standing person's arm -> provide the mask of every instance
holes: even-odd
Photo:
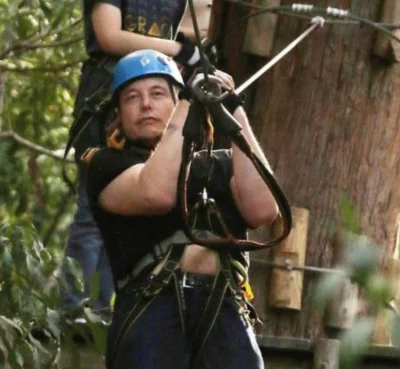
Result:
[[[250,227],[257,227],[266,224],[271,224],[278,214],[278,208],[273,196],[252,163],[234,143],[232,146],[233,176],[231,180],[231,187],[235,202],[240,212]],[[253,151],[256,155],[271,172],[271,170],[266,158],[260,146],[255,137],[243,108],[240,107],[235,110],[234,115],[235,119],[243,126],[242,133],[249,143]]]
[[[197,0],[194,4],[196,14],[196,18],[201,38],[207,37],[208,33],[211,12],[212,0]],[[193,41],[195,41],[195,34],[194,27],[191,14],[190,8],[188,5],[186,12],[182,21],[179,28],[179,31],[182,32]]]
[[[100,2],[95,4],[92,10],[92,18],[93,28],[98,42],[103,51],[111,55],[123,56],[137,50],[146,49],[154,49],[174,58],[180,63],[192,65],[191,60],[196,54],[196,48],[192,45],[184,44],[177,41],[158,38],[143,35],[124,30],[122,28],[122,17],[121,10],[117,7],[107,3]]]

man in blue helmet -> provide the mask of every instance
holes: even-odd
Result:
[[[108,336],[106,359],[107,369],[198,369],[202,368],[263,369],[263,360],[249,320],[247,304],[240,286],[240,276],[232,270],[230,274],[229,291],[221,291],[221,297],[215,309],[209,309],[209,296],[215,293],[215,280],[222,260],[231,260],[247,268],[246,261],[241,252],[225,252],[222,259],[218,251],[193,244],[184,236],[182,220],[177,207],[177,180],[181,162],[183,141],[182,130],[192,105],[190,101],[190,85],[185,87],[177,66],[170,58],[154,50],[142,50],[130,54],[119,61],[114,72],[113,97],[119,115],[115,129],[109,136],[107,148],[93,149],[85,155],[88,166],[88,192],[92,213],[102,234],[109,259],[116,287],[116,298],[113,317]],[[255,227],[273,221],[277,214],[277,206],[272,195],[247,157],[234,144],[231,150],[213,150],[211,169],[206,173],[208,180],[207,187],[217,203],[224,204],[222,214],[227,223],[233,226],[235,235],[245,237],[247,227]],[[223,103],[243,127],[242,131],[256,154],[267,164],[266,158],[255,139],[238,98],[234,94]],[[196,197],[201,189],[199,185],[205,174],[202,152],[197,152],[188,177],[188,197]],[[217,70],[214,76],[224,90],[233,90],[233,82],[230,76]],[[222,264],[224,270],[230,269],[230,265]]]

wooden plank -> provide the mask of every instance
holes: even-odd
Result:
[[[399,250],[400,246],[399,237],[399,230],[398,228],[393,258],[389,259],[384,270],[384,274],[388,281],[390,286],[391,296],[390,295],[391,303],[395,308],[399,309],[400,305],[400,269]],[[392,339],[392,328],[394,316],[394,312],[389,309],[383,309],[378,314],[372,338],[372,344],[380,346],[393,346]]]
[[[392,298],[394,303],[399,310],[400,308],[400,260],[398,259],[389,259],[387,265],[387,269],[386,274],[388,278],[390,285],[392,294]]]
[[[384,309],[379,312],[377,317],[375,326],[372,338],[372,342],[374,345],[385,346],[392,346],[392,326],[394,317],[393,315],[393,311],[389,309]],[[394,258],[388,259],[387,265],[385,269],[385,276],[389,283],[391,290],[391,303],[398,309],[400,305],[400,285],[400,260]],[[395,250],[395,255],[397,254]]]
[[[290,271],[280,268],[275,268],[272,270],[271,283],[269,290],[269,303],[271,307],[297,310],[301,310],[301,301],[303,286],[304,271],[295,270]],[[308,209],[296,208],[292,207],[293,227],[288,238],[275,248],[274,261],[279,264],[284,264],[288,258],[293,265],[304,265],[306,252],[309,214]],[[282,222],[280,218],[274,226],[274,231],[279,234],[282,229]]]
[[[400,62],[400,43],[381,32],[378,32],[374,48],[374,53],[379,56],[386,59],[397,62]],[[385,0],[383,6],[381,22],[390,23],[399,23],[400,19],[400,1],[396,0]],[[393,35],[400,37],[400,30],[393,30]]]
[[[357,311],[358,299],[358,286],[349,280],[344,280],[342,284],[338,289],[337,293],[331,300],[328,305],[327,311],[325,315],[325,325],[330,328],[341,330],[350,328],[352,325]]]
[[[348,278],[341,283],[335,296],[329,301],[326,313],[324,317],[325,326],[337,330],[349,329],[352,325],[358,309],[358,299],[359,289],[356,283],[352,283]],[[354,242],[358,242],[361,244],[367,241],[367,237],[347,232],[337,234],[332,246],[332,259],[334,262],[334,266],[341,266],[344,261],[344,242],[343,238],[350,239]]]
[[[372,344],[378,346],[388,346],[388,347],[392,346],[392,337],[391,330],[392,330],[391,326],[393,319],[393,314],[389,309],[384,309],[380,311],[377,317],[372,338]]]
[[[375,346],[373,345],[368,348],[368,349],[365,354],[366,358],[372,358],[372,357],[380,359],[391,359],[400,360],[400,347]]]
[[[257,335],[257,341],[260,347],[264,350],[274,350],[291,351],[298,352],[311,353],[313,349],[313,342],[309,339],[289,337],[274,336],[262,335]]]
[[[340,341],[336,339],[326,339],[322,338],[317,340],[315,344],[314,353],[314,358],[313,369],[319,369],[323,368],[326,369],[339,369],[339,359]]]
[[[261,15],[253,17],[248,20],[243,50],[244,52],[264,57],[268,57],[271,55],[277,22],[277,15],[270,13],[266,13]],[[280,0],[252,0],[251,3],[260,6],[276,6],[280,5]]]

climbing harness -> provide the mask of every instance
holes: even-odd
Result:
[[[145,255],[137,264],[128,276],[117,282],[116,286],[118,293],[135,294],[136,302],[123,322],[112,345],[111,352],[111,357],[115,359],[118,347],[124,339],[133,325],[147,308],[161,292],[165,288],[173,288],[177,297],[181,323],[182,331],[186,332],[185,312],[186,308],[184,289],[188,287],[186,283],[189,274],[182,272],[179,267],[185,249],[190,241],[182,231],[178,231],[160,244],[155,246],[155,250],[159,249],[160,253],[157,257],[150,253]],[[217,317],[224,299],[227,293],[231,294],[241,313],[250,326],[257,318],[251,304],[245,299],[242,284],[238,282],[236,273],[235,261],[229,253],[220,251],[218,255],[219,271],[216,276],[207,276],[213,281],[208,284],[209,294],[204,310],[194,334],[193,343],[194,350],[192,354],[192,362],[195,362],[209,335]],[[154,267],[155,263],[162,266],[158,274],[152,273],[142,282],[136,282],[139,274],[150,265]]]

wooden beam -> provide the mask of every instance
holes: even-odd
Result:
[[[326,352],[327,348],[331,345],[330,349],[332,353],[336,344],[334,339],[319,339],[315,341],[308,339],[296,337],[274,336],[260,334],[262,335],[257,335],[257,343],[263,351],[276,351],[291,352],[301,354],[316,354],[318,350]],[[400,358],[400,347],[374,346],[370,345],[364,354],[364,360],[373,359],[380,360],[387,359],[387,360],[399,362]],[[331,369],[330,367],[320,366],[319,367],[314,365],[315,368],[327,368]],[[320,358],[326,355],[319,354]]]
[[[270,13],[266,13],[261,15],[253,17],[248,20],[243,50],[244,52],[264,57],[270,57],[273,46],[273,42],[277,23],[277,15]],[[280,5],[281,0],[252,0],[251,3],[260,6],[276,6]]]
[[[340,341],[336,339],[328,339],[320,338],[315,343],[314,354],[314,358],[313,369],[319,369],[323,368],[326,369],[339,369],[339,361]]]
[[[289,351],[307,353],[312,353],[313,349],[313,342],[309,339],[293,337],[274,336],[264,335],[257,335],[257,342],[261,349],[266,350]]]
[[[381,32],[378,32],[374,48],[374,53],[379,56],[388,60],[396,62],[400,62],[400,43]],[[383,8],[382,11],[381,22],[388,23],[394,23],[398,24],[400,21],[400,0],[384,0]],[[393,30],[393,35],[400,37],[400,29],[396,29],[398,30]]]
[[[350,328],[352,326],[355,316],[357,312],[358,302],[358,286],[347,279],[343,281],[336,294],[331,300],[328,305],[327,311],[325,315],[325,325],[330,328],[341,330]]]
[[[391,302],[398,310],[400,307],[400,269],[399,250],[400,246],[399,235],[399,227],[398,230],[394,252],[394,256],[388,260],[386,267],[384,270],[384,274],[388,281],[390,286],[391,296]],[[372,344],[380,346],[392,346],[392,327],[394,318],[393,311],[388,308],[380,311],[377,317],[372,339]]]
[[[393,312],[387,309],[382,309],[379,313],[376,320],[374,330],[372,337],[372,344],[380,346],[392,346],[392,332],[391,334],[393,319]]]
[[[301,306],[304,272],[299,270],[293,270],[291,271],[280,268],[275,268],[272,270],[271,283],[269,290],[269,303],[271,307],[295,310],[300,310]],[[274,256],[274,262],[283,265],[288,258],[293,265],[304,265],[306,253],[309,213],[308,209],[296,208],[292,207],[293,227],[287,239],[277,246]],[[282,220],[279,218],[274,227],[274,232],[279,234],[282,230]]]
[[[329,301],[324,320],[325,326],[337,330],[349,329],[352,325],[358,309],[358,299],[359,289],[357,284],[351,282],[349,279],[345,279],[338,288],[338,289],[334,297]],[[344,244],[343,237],[347,238],[353,241],[362,243],[367,242],[367,237],[347,232],[342,234],[338,234],[332,246],[332,253],[333,267],[342,265],[344,261]]]

